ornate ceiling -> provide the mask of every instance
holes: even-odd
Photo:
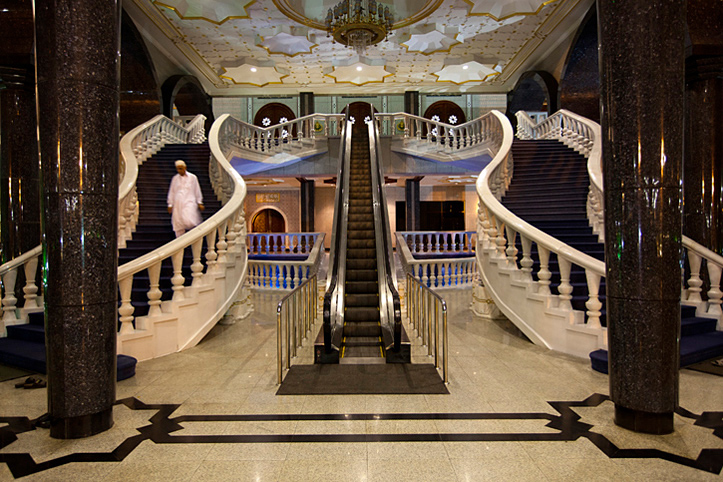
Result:
[[[427,92],[504,92],[512,88],[519,75],[532,68],[573,33],[593,0],[426,0],[399,0],[387,2],[395,13],[394,33],[387,40],[371,48],[362,56],[335,42],[321,29],[326,9],[337,2],[329,0],[134,0],[128,10],[143,33],[159,51],[198,77],[212,95],[266,95],[313,91],[319,94],[365,94],[396,93],[411,89]]]

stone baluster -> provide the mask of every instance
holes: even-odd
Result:
[[[1,318],[6,325],[16,323],[18,319],[16,312],[16,307],[17,299],[15,296],[15,287],[17,275],[17,269],[11,269],[2,276],[2,280],[4,295],[2,302],[3,317]]]
[[[710,281],[710,289],[707,293],[708,297],[708,308],[705,314],[716,316],[720,318],[723,313],[721,309],[721,300],[722,294],[720,288],[721,274],[722,270],[720,266],[708,260],[706,264],[707,264],[708,273]],[[723,328],[722,324],[723,322],[719,321],[718,329]]]
[[[238,233],[234,230],[235,226],[235,219],[232,217],[226,221],[227,241],[227,253],[236,253],[236,241],[238,237]]]
[[[207,251],[205,256],[206,258],[207,274],[208,274],[216,270],[217,266],[216,265],[217,254],[215,250],[216,234],[216,230],[211,230],[206,236]]]
[[[569,311],[573,309],[571,303],[573,288],[570,282],[571,262],[558,254],[557,258],[560,271],[560,285],[558,286],[559,298],[558,308]]]
[[[201,252],[202,250],[203,238],[199,238],[191,245],[192,251],[192,263],[191,267],[192,277],[192,287],[197,287],[201,285],[203,281],[203,265],[201,261]]]
[[[700,277],[701,257],[700,255],[691,250],[688,250],[688,256],[690,271],[690,277],[688,281],[688,292],[687,301],[696,302],[702,302],[701,296],[702,286],[703,282]]]
[[[516,247],[516,242],[517,234],[516,230],[506,225],[506,229],[508,244],[506,249],[507,261],[508,266],[518,269],[517,262],[517,258],[518,250]]]
[[[227,249],[228,245],[226,241],[226,230],[227,226],[226,223],[221,223],[217,229],[218,233],[217,252],[217,265],[221,270],[221,264],[227,261],[226,257]]]
[[[588,269],[585,271],[589,296],[589,297],[586,303],[587,313],[587,324],[589,327],[598,329],[601,328],[601,323],[600,319],[601,313],[602,303],[599,299],[599,290],[601,278],[602,276]]]
[[[133,280],[133,276],[131,275],[124,279],[119,280],[119,284],[121,300],[121,305],[118,310],[120,317],[121,326],[119,332],[120,335],[127,335],[135,332],[133,324],[134,316],[133,318],[134,308],[131,302],[131,295]]]
[[[24,295],[24,308],[35,308],[39,306],[37,301],[38,295],[37,297],[38,288],[35,282],[38,263],[38,257],[33,257],[24,265],[24,271],[26,283],[23,289]]]
[[[171,280],[173,293],[173,301],[181,301],[185,299],[184,290],[185,279],[182,273],[182,265],[184,253],[183,248],[172,255],[173,276]]]
[[[523,250],[523,256],[520,262],[522,275],[521,276],[522,280],[532,282],[532,267],[534,263],[531,254],[532,240],[526,236],[522,235],[520,237]]]
[[[497,220],[498,225],[497,232],[497,236],[495,240],[496,245],[497,249],[497,259],[506,259],[506,247],[507,241],[505,237],[505,223],[501,220]]]
[[[538,273],[538,293],[544,295],[549,295],[551,294],[549,286],[550,284],[551,273],[549,269],[549,261],[550,251],[546,248],[538,244],[538,254],[540,262],[540,267]]]
[[[161,267],[161,262],[157,262],[147,269],[149,278],[149,290],[147,293],[149,308],[148,316],[156,316],[161,315],[161,307],[160,309],[162,293],[159,287],[159,283]]]

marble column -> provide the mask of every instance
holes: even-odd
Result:
[[[673,431],[673,413],[678,403],[681,254],[681,164],[683,152],[685,3],[678,0],[651,0],[644,2],[598,0],[600,44],[601,112],[605,198],[606,275],[610,394],[615,406],[615,424],[631,430],[659,434]]]
[[[48,406],[51,438],[81,438],[105,431],[113,425],[112,410],[115,397],[117,316],[117,203],[118,181],[120,2],[116,0],[37,0],[35,4],[36,23],[38,118],[44,189],[45,254],[48,268],[45,302],[48,385]]]
[[[419,91],[405,91],[404,96],[404,112],[414,115],[419,116],[420,114],[419,95]]]
[[[36,247],[41,243],[39,161],[38,157],[34,77],[34,67],[30,65],[23,68],[15,67],[0,67],[0,196],[2,207],[0,211],[0,221],[2,236],[2,262],[8,261],[19,255]]]
[[[723,11],[720,4],[706,0],[687,0],[687,19],[690,44],[687,48],[686,69],[686,131],[685,154],[683,166],[684,192],[684,234],[719,254],[723,254]]]
[[[315,210],[314,197],[315,182],[313,179],[297,178],[300,183],[301,211],[301,232],[314,232],[314,208]]]
[[[423,177],[419,176],[412,179],[407,179],[405,182],[405,195],[406,217],[406,231],[419,231],[421,226],[420,211],[420,182]]]

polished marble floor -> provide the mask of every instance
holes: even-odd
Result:
[[[656,437],[633,434],[612,424],[612,403],[607,400],[607,376],[591,371],[589,362],[547,351],[524,340],[511,325],[480,319],[469,310],[470,290],[442,292],[449,305],[450,395],[276,396],[275,297],[254,294],[255,313],[232,326],[217,326],[196,348],[139,364],[136,377],[118,383],[114,428],[102,434],[78,441],[52,440],[45,429],[18,430],[17,439],[0,450],[0,481],[14,480],[11,463],[18,474],[33,472],[20,480],[83,481],[464,481],[491,480],[578,481],[723,480],[723,377],[683,370],[680,379],[680,414],[676,414],[674,434]],[[14,389],[14,381],[0,382],[0,440],[6,439],[10,425],[40,416],[46,411],[46,390]],[[414,362],[430,362],[417,339],[413,348]],[[310,363],[312,354],[307,345],[295,362]]]

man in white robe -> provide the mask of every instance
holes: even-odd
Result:
[[[172,179],[167,198],[168,212],[172,214],[171,218],[173,229],[177,237],[201,223],[202,219],[200,211],[204,210],[203,199],[199,183],[197,177],[186,170],[186,164],[182,159],[175,162],[177,173]]]

